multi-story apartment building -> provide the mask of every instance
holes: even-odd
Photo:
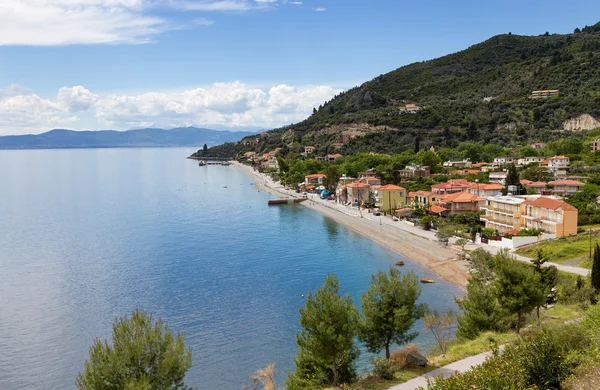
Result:
[[[482,209],[486,214],[481,216],[481,220],[485,222],[487,228],[496,230],[503,235],[509,232],[515,232],[523,228],[534,229],[541,229],[546,233],[559,237],[577,233],[577,224],[578,210],[564,201],[547,197],[541,197],[534,199],[526,199],[521,197],[499,196],[487,199]]]
[[[581,182],[573,180],[555,180],[548,183],[552,188],[552,194],[558,196],[570,196],[580,191],[585,184]]]

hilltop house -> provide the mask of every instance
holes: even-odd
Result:
[[[416,113],[422,109],[421,107],[415,104],[407,104],[399,108],[399,112],[402,113]]]
[[[540,142],[536,142],[536,143],[529,145],[534,149],[539,150],[543,149],[546,145],[545,143]]]
[[[308,154],[310,154],[315,152],[315,147],[313,146],[305,146],[305,152],[303,153]]]
[[[505,185],[506,178],[508,174],[507,172],[490,172],[489,175],[489,181],[492,183],[499,184],[503,186]]]
[[[517,160],[517,165],[522,166],[528,165],[533,163],[537,163],[538,164],[543,163],[546,159],[545,157],[532,156],[523,158]]]
[[[597,140],[592,141],[591,146],[591,151],[592,153],[597,151],[600,150],[600,139],[595,139]]]
[[[410,178],[415,177],[424,177],[428,178],[431,176],[430,171],[430,166],[423,166],[415,164],[411,164],[406,166],[404,170],[399,170],[400,177]]]
[[[380,209],[389,212],[405,206],[407,203],[407,192],[405,188],[391,184],[381,186],[375,191],[376,199],[376,206]]]
[[[336,162],[334,161],[341,157],[342,157],[342,155],[338,153],[334,153],[336,154],[328,154],[327,157],[328,162],[331,163]]]
[[[496,165],[514,164],[515,163],[515,159],[511,157],[498,157],[494,158],[493,164]]]
[[[559,90],[541,90],[537,91],[533,91],[531,97],[531,98],[535,99],[542,98],[548,98],[552,97],[559,96]]]
[[[520,182],[523,186],[525,189],[533,191],[537,194],[544,195],[551,195],[552,191],[548,188],[548,184],[545,182],[535,182],[522,179],[524,180],[520,180]]]

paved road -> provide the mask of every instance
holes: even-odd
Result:
[[[406,382],[389,388],[388,390],[413,390],[422,387],[427,390],[427,378],[432,378],[440,376],[445,377],[450,377],[453,373],[458,372],[462,373],[468,371],[474,366],[482,364],[487,357],[491,355],[491,352],[485,352],[458,361],[432,371],[419,377],[413,379]]]

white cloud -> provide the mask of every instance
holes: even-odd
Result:
[[[267,9],[279,4],[277,0],[0,0],[0,45],[22,45],[45,46],[58,45],[124,43],[132,44],[149,43],[159,34],[169,30],[201,25],[206,26],[214,23],[198,13],[209,12],[245,11]],[[183,21],[170,18],[173,12],[193,11],[193,15],[183,16]],[[159,15],[157,11],[166,10],[170,11]]]
[[[148,42],[152,36],[166,30],[168,27],[165,21],[160,18],[151,16],[144,13],[147,0],[1,0],[0,5],[0,45],[37,45],[44,46],[89,43],[93,44],[106,43],[141,43]]]
[[[67,111],[74,112],[86,111],[98,101],[98,96],[81,86],[75,86],[71,88],[65,87],[60,88],[57,98],[58,103],[60,107]]]
[[[308,116],[314,107],[330,99],[342,90],[327,86],[298,87],[283,85],[275,86],[266,91],[256,88],[251,88],[240,82],[216,83],[208,88],[200,88],[172,93],[148,93],[137,95],[111,95],[100,99],[96,105],[96,116],[104,123],[120,128],[145,126],[150,125],[165,127],[187,125],[220,125],[236,127],[275,127],[302,120]]]
[[[237,81],[228,83],[216,83],[208,87],[172,92],[149,92],[135,95],[117,94],[98,96],[82,86],[64,87],[59,89],[55,100],[40,97],[28,89],[15,84],[0,90],[0,134],[15,134],[38,133],[57,127],[81,129],[86,128],[111,128],[119,130],[147,126],[168,127],[189,126],[254,127],[272,128],[302,120],[310,114],[313,109],[343,90],[327,86],[291,86],[283,84],[264,89],[251,87]],[[88,122],[81,120],[75,113],[91,118]]]
[[[318,7],[318,8],[313,9],[318,12],[322,12],[327,11],[327,8],[322,7]]]

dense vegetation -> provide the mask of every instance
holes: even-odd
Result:
[[[379,127],[365,136],[357,137],[342,147],[341,154],[360,152],[399,153],[405,150],[418,148],[425,149],[433,145],[455,147],[459,142],[472,141],[506,146],[541,141],[549,141],[576,134],[562,131],[564,121],[585,114],[600,117],[600,24],[563,35],[518,36],[511,33],[497,36],[460,52],[432,60],[410,64],[383,75],[339,95],[317,108],[310,117],[302,122],[271,131],[256,147],[239,143],[235,152],[250,150],[263,152],[285,145],[316,145],[319,153],[333,152],[337,136],[350,124],[362,124]],[[532,90],[558,89],[561,96],[545,99],[530,99]],[[417,113],[399,113],[399,106],[412,102],[424,108]]]

